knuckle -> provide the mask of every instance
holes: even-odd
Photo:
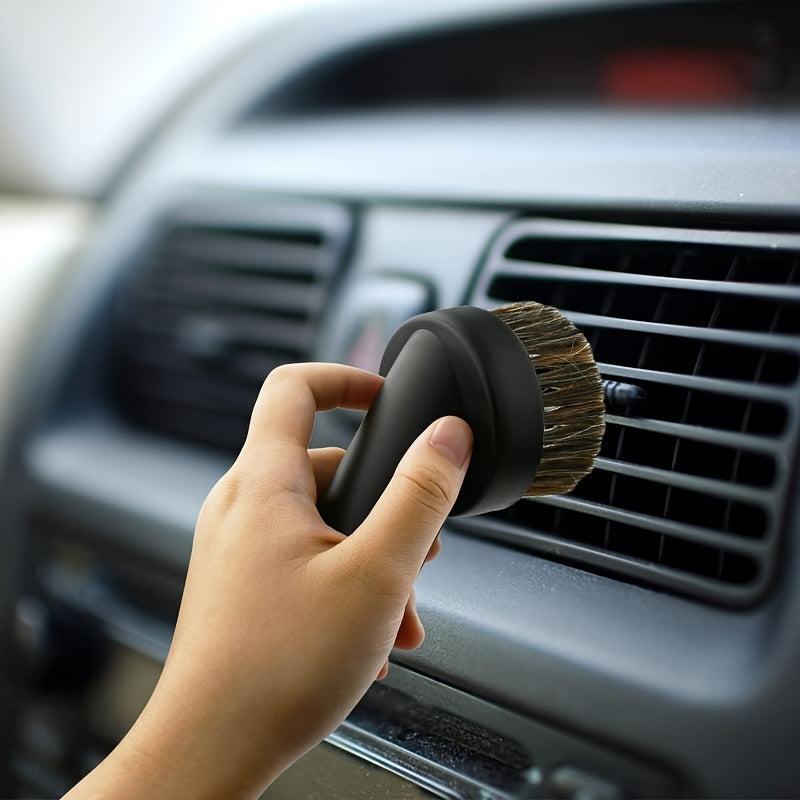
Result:
[[[225,510],[235,504],[242,492],[246,476],[235,467],[232,467],[219,479],[210,492],[208,498],[215,505]]]
[[[223,516],[235,506],[246,489],[247,475],[235,465],[234,465],[215,483],[202,506],[202,511],[212,511]]]
[[[295,380],[297,373],[297,364],[283,364],[275,367],[269,372],[264,381],[264,387],[272,387],[286,382]]]
[[[454,501],[449,483],[443,474],[432,468],[425,466],[417,466],[413,471],[404,469],[398,472],[397,478],[406,488],[417,504],[439,515],[448,510]]]
[[[222,476],[212,488],[206,497],[200,509],[198,520],[199,525],[208,524],[217,525],[230,514],[231,510],[235,507],[242,493],[242,475],[233,468]]]
[[[263,500],[267,489],[271,488],[262,476],[247,470],[236,462],[217,482],[212,488],[201,508],[201,512],[206,514],[213,513],[222,519],[235,510],[250,505],[255,501]]]

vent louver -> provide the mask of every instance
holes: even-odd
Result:
[[[137,258],[118,305],[114,341],[114,392],[125,417],[146,428],[232,450],[241,446],[259,387],[270,370],[283,363],[306,360],[314,340],[318,316],[342,258],[349,231],[348,217],[340,207],[311,204],[274,206],[261,203],[182,206],[163,217]]]
[[[496,241],[470,302],[490,308],[512,301],[531,299],[559,307],[588,336],[604,377],[642,386],[648,399],[634,409],[607,407],[607,430],[595,470],[569,495],[522,501],[504,512],[460,522],[478,535],[504,540],[582,567],[727,605],[750,605],[762,598],[775,575],[798,438],[800,351],[800,236],[711,232],[534,220],[512,223]]]

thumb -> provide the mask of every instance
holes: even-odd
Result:
[[[413,580],[421,567],[430,548],[456,500],[468,466],[473,444],[473,435],[467,423],[456,417],[443,417],[433,423],[415,440],[399,463],[391,480],[366,520],[350,538],[358,538],[376,557],[386,556],[395,571],[401,571]]]

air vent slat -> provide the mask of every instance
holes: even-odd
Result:
[[[772,498],[771,493],[729,482],[711,479],[690,473],[685,473],[601,457],[597,457],[595,465],[595,469],[621,475],[626,475],[634,478],[645,479],[664,486],[684,489],[703,494],[713,495],[721,498],[766,505]]]
[[[537,501],[543,504],[570,511],[578,511],[601,519],[620,522],[638,528],[667,536],[674,537],[711,547],[724,547],[732,552],[754,557],[761,557],[765,548],[759,542],[746,539],[729,539],[711,530],[685,524],[674,524],[657,517],[610,507],[564,496],[549,496]],[[529,500],[522,503],[533,505]]]
[[[222,340],[219,344],[229,357],[233,348],[244,346],[265,348],[300,354],[307,352],[313,340],[313,332],[309,330],[305,320],[286,319],[281,316],[259,316],[249,312],[234,315],[223,307],[216,311],[196,311],[191,303],[186,308],[162,306],[163,298],[159,298],[149,304],[150,316],[146,318],[125,314],[124,318],[129,321],[129,329],[145,335],[160,336],[166,346],[191,354],[201,347],[202,343],[194,340],[210,334],[200,332],[201,327],[209,331],[212,324]]]
[[[178,232],[165,241],[154,251],[154,255],[164,260],[175,259],[184,262],[243,268],[258,271],[298,273],[303,277],[325,269],[325,260],[320,258],[318,246],[291,243],[233,235],[224,230],[210,234],[204,231]]]
[[[595,546],[574,541],[555,541],[547,535],[539,534],[535,528],[516,524],[509,524],[500,519],[494,519],[488,524],[481,518],[477,518],[470,524],[470,530],[477,535],[493,539],[536,552],[555,559],[579,564],[588,569],[610,575],[625,574],[629,580],[646,584],[667,585],[675,591],[709,602],[733,605],[740,601],[741,582],[764,584],[763,577],[735,567],[727,573],[736,578],[729,583],[715,583],[710,585],[705,564],[698,564],[698,574],[688,570],[674,571],[667,566],[623,553],[617,553],[603,545]],[[746,556],[737,556],[739,563],[752,564],[753,558]],[[714,575],[718,572],[715,566]]]
[[[170,298],[180,297],[183,304],[195,303],[200,306],[226,307],[272,311],[284,315],[305,316],[319,311],[325,296],[324,290],[316,284],[307,285],[289,277],[283,279],[251,274],[243,276],[225,268],[206,271],[172,268],[162,266],[158,272],[154,271],[153,280],[138,291],[145,300],[170,302]]]
[[[634,382],[645,382],[666,384],[687,389],[777,403],[782,403],[792,399],[795,393],[791,389],[787,389],[744,382],[702,377],[694,375],[652,370],[598,362],[601,372],[608,377],[621,378]]]
[[[500,281],[518,277],[530,280],[532,267],[538,280],[566,281],[582,284],[647,287],[698,292],[710,292],[747,298],[786,299],[795,302],[800,302],[800,287],[789,285],[777,285],[769,283],[735,283],[693,278],[632,274],[622,271],[607,271],[590,267],[564,267],[545,262],[533,262],[529,263],[510,260],[504,263],[503,274],[494,280]],[[513,292],[513,286],[506,285],[500,289],[505,292]]]
[[[653,321],[649,322],[618,317],[610,318],[603,316],[565,310],[565,315],[581,328],[602,329],[607,328],[663,336],[671,336],[724,344],[733,347],[743,347],[757,351],[765,351],[788,352],[794,356],[795,361],[800,360],[798,341],[797,337],[773,333],[762,333],[754,331],[745,332],[726,329],[718,329],[688,325],[671,324]]]
[[[137,334],[119,347],[118,354],[127,360],[128,368],[124,379],[128,383],[130,370],[140,367],[161,370],[166,373],[199,375],[203,381],[221,381],[225,383],[238,380],[251,386],[250,395],[259,388],[266,375],[277,366],[298,357],[299,353],[275,348],[247,350],[240,349],[223,357],[215,358],[205,353],[195,354],[177,349],[171,341],[161,336],[141,334],[137,329]]]
[[[146,367],[128,369],[125,383],[131,396],[172,404],[171,405],[236,416],[250,413],[253,399],[252,390],[249,385],[236,385],[232,383],[217,383],[212,387],[199,376],[187,372],[169,371]]]
[[[606,413],[606,424],[645,431],[650,431],[672,437],[694,441],[726,446],[731,448],[764,453],[773,453],[775,449],[775,439],[731,432],[724,432],[699,426],[655,420],[650,418],[627,417]]]
[[[510,223],[497,238],[476,281],[471,303],[489,308],[527,298],[559,307],[588,336],[603,377],[635,384],[644,390],[647,398],[634,407],[608,406],[606,432],[595,470],[568,496],[536,498],[483,518],[457,522],[465,529],[583,567],[722,604],[744,606],[759,602],[779,577],[779,557],[800,417],[800,236],[686,230],[544,220],[522,220]]]
[[[349,231],[349,218],[342,208],[326,204],[261,205],[250,200],[239,203],[181,205],[161,219],[132,265],[130,279],[121,291],[115,317],[113,387],[121,412],[134,423],[158,431],[232,450],[241,446],[260,385],[270,371],[280,364],[307,359],[315,342],[318,317],[341,262]]]

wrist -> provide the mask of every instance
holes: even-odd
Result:
[[[137,723],[126,738],[133,755],[143,756],[142,763],[150,766],[158,760],[162,766],[161,775],[153,782],[153,787],[163,787],[172,777],[180,777],[183,783],[172,782],[176,791],[163,796],[201,798],[256,798],[281,770],[272,763],[278,741],[274,732],[263,727],[247,731],[247,721],[253,719],[250,708],[240,708],[231,692],[223,692],[210,681],[198,680],[197,676],[183,680],[180,674],[166,674]]]

